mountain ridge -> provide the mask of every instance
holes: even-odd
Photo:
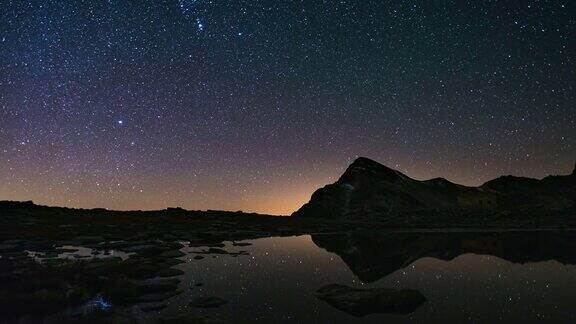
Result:
[[[365,157],[359,157],[352,162],[336,182],[327,185],[315,191],[310,200],[291,216],[302,216],[335,218],[378,217],[394,216],[405,212],[453,210],[483,210],[533,208],[560,210],[576,206],[576,167],[570,176],[549,176],[541,180],[522,177],[504,176],[488,181],[477,187],[470,187],[454,183],[444,178],[436,178],[422,181],[416,180],[398,171]]]

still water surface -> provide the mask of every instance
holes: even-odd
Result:
[[[235,322],[289,323],[392,323],[465,322],[469,323],[524,322],[575,323],[576,317],[576,256],[573,234],[540,233],[420,234],[409,233],[384,235],[341,234],[266,238],[247,241],[253,245],[238,247],[228,242],[224,249],[230,252],[247,251],[250,255],[208,255],[202,260],[192,259],[201,248],[186,248],[185,263],[176,267],[187,272],[182,278],[181,288],[186,292],[171,299],[168,307],[160,312],[145,315],[149,317],[164,317],[187,312]],[[333,283],[363,288],[409,288],[419,290],[428,300],[412,313],[407,315],[373,314],[362,317],[355,317],[339,310],[316,298],[315,293],[320,287]],[[217,296],[229,301],[225,305],[211,309],[199,309],[188,305],[192,297]]]

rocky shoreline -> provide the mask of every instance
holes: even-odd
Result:
[[[137,308],[141,312],[152,312],[166,307],[167,300],[181,293],[179,277],[183,272],[175,267],[183,262],[182,257],[190,253],[190,262],[199,262],[206,257],[246,257],[250,252],[244,250],[231,252],[224,248],[224,242],[241,249],[249,249],[249,244],[240,241],[275,236],[288,236],[308,234],[338,254],[338,244],[333,249],[320,234],[370,231],[384,233],[398,233],[448,231],[452,228],[457,232],[478,229],[527,229],[537,227],[536,219],[525,217],[493,217],[494,221],[486,221],[486,215],[455,219],[443,215],[454,226],[434,227],[424,220],[440,216],[413,215],[404,219],[392,219],[372,223],[368,220],[331,222],[320,220],[214,211],[202,212],[174,209],[152,212],[141,211],[127,212],[73,209],[38,206],[30,203],[0,202],[0,281],[0,314],[12,320],[27,318],[31,321],[61,316],[73,321],[84,321],[95,316],[111,317],[123,315],[122,310]],[[570,230],[576,229],[573,214],[563,215],[550,215],[546,218],[540,218],[541,228]],[[198,307],[217,307],[226,303],[215,296],[204,296],[196,302]],[[101,310],[98,312],[86,312],[86,307]],[[116,309],[113,313],[106,312],[111,305]]]

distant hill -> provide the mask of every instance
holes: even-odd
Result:
[[[576,207],[576,170],[569,176],[550,176],[541,180],[509,176],[501,177],[486,183],[479,187],[468,187],[453,183],[443,178],[439,178],[423,181],[418,181],[368,158],[360,157],[353,162],[336,182],[319,189],[312,195],[311,200],[292,215],[297,217],[344,218],[368,218],[394,216],[398,214],[421,211],[482,211],[533,209],[552,211]]]

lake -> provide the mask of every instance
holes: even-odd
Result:
[[[207,249],[200,247],[184,248],[184,263],[175,267],[185,272],[179,287],[185,292],[170,299],[168,307],[157,312],[139,313],[139,318],[147,322],[184,313],[191,313],[210,318],[236,322],[290,323],[371,323],[460,322],[486,323],[503,322],[540,322],[573,323],[576,319],[576,246],[573,232],[542,232],[467,233],[369,233],[359,232],[263,238],[241,242],[252,244],[248,246],[234,246],[228,241],[223,249],[229,252],[247,251],[248,255],[205,254],[202,260],[194,259],[195,253]],[[373,314],[357,317],[337,309],[316,297],[316,292],[320,287],[334,283],[361,288],[408,288],[418,290],[427,300],[409,315]],[[206,296],[217,296],[229,302],[216,308],[204,309],[188,306],[191,299]]]

